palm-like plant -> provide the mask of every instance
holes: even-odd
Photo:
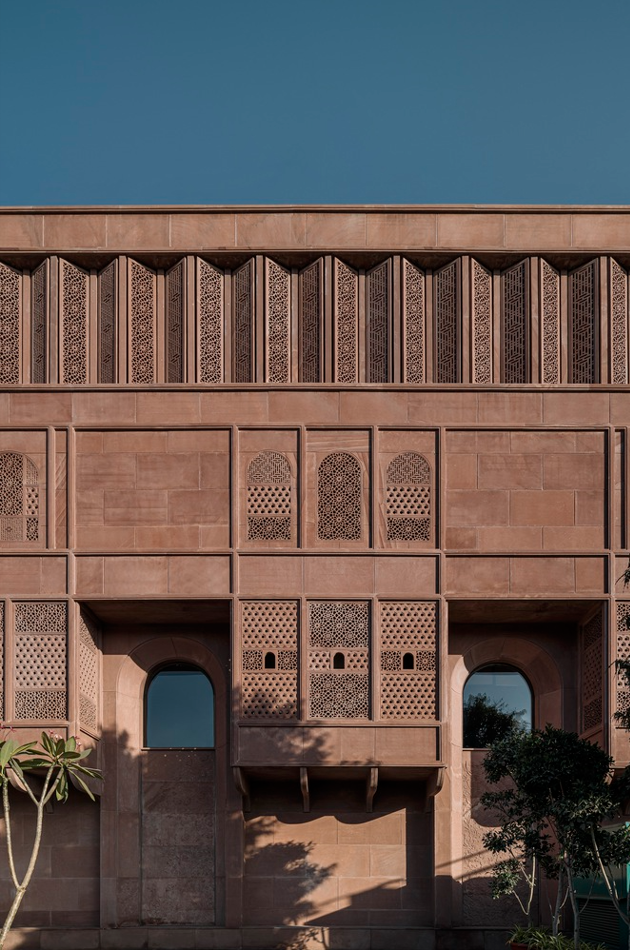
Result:
[[[70,780],[94,801],[94,796],[84,779],[98,779],[102,777],[99,771],[81,764],[91,750],[80,751],[80,744],[74,736],[66,739],[57,734],[43,732],[39,743],[33,741],[21,744],[11,738],[0,739],[0,781],[9,867],[15,894],[0,933],[0,950],[4,947],[5,941],[32,877],[40,848],[45,807],[54,798],[61,803],[67,801]],[[14,857],[9,788],[14,783],[27,794],[36,809],[36,827],[29,861],[21,881],[18,876]],[[37,773],[37,786],[28,773]]]

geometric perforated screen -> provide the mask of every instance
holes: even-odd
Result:
[[[617,659],[623,661],[630,661],[630,602],[618,602],[616,623],[617,635]],[[616,675],[616,711],[626,714],[630,709],[630,687],[623,671],[618,671]]]
[[[79,617],[79,717],[82,726],[96,732],[98,726],[99,672],[99,659],[98,630],[94,621],[87,614],[81,613]]]
[[[365,601],[321,601],[308,603],[308,714],[310,719],[368,719],[370,714],[370,604]]]
[[[423,456],[415,452],[406,452],[394,458],[388,465],[386,480],[387,540],[429,541],[431,536],[431,476],[429,464]]]
[[[267,601],[241,601],[242,689],[241,705],[243,718],[256,720],[297,718],[298,706],[297,686],[298,668],[298,603],[294,601]]]
[[[318,497],[318,510],[317,530],[319,540],[361,540],[361,510],[362,502],[361,467],[357,457],[344,451],[328,454],[320,463],[318,469],[317,489]]]
[[[38,473],[36,466],[27,456],[13,452],[0,453],[0,540],[13,542],[30,541],[37,541],[39,537],[39,496]]]
[[[247,472],[247,504],[248,540],[291,540],[291,472],[288,460],[283,454],[275,452],[262,452],[250,462]]]
[[[601,610],[582,628],[581,635],[582,644],[581,671],[581,727],[583,733],[601,726],[603,719],[604,681],[603,683],[604,662],[603,620]]]
[[[15,663],[14,676],[15,698],[15,718],[22,720],[63,720],[67,718],[67,606],[65,602],[19,602],[14,604],[14,645]]]
[[[437,716],[437,610],[435,602],[393,601],[383,601],[379,604],[380,616],[381,718],[403,720],[435,720]]]

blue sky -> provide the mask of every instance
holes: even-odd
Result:
[[[630,204],[630,0],[393,0],[32,0],[0,0],[0,205],[354,203],[577,203]]]

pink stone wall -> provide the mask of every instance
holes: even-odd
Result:
[[[378,792],[373,814],[368,815],[358,800],[360,791],[352,789],[352,782],[332,789],[319,786],[312,792],[320,798],[309,814],[304,814],[298,802],[290,804],[286,797],[283,805],[263,814],[256,811],[246,817],[244,880],[244,921],[246,925],[285,924],[324,927],[430,927],[433,919],[432,818],[402,801],[409,796],[405,786],[380,793],[390,804],[378,803]]]
[[[41,850],[35,874],[17,917],[17,926],[40,928],[50,927],[69,928],[99,927],[100,914],[100,805],[71,790],[70,799],[66,804],[54,803],[51,812],[45,814]],[[18,875],[24,874],[30,855],[35,826],[35,810],[24,794],[13,794],[11,808],[13,835]],[[0,863],[0,906],[6,910],[14,897],[6,859],[3,827],[1,840],[3,859]]]

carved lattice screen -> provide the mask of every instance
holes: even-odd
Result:
[[[529,355],[530,351],[529,312],[529,270],[527,261],[523,261],[504,271],[501,276],[502,363],[502,383],[529,383]]]
[[[20,720],[67,720],[67,606],[65,602],[15,603],[14,625],[15,679],[15,719]]]
[[[297,715],[298,623],[298,604],[294,601],[243,601],[241,605],[242,670],[242,717],[248,719],[295,719]]]
[[[166,311],[165,315],[166,325],[165,341],[166,345],[166,382],[177,383],[185,381],[185,362],[184,358],[185,346],[185,298],[186,260],[182,260],[166,272]]]
[[[434,276],[434,313],[436,362],[434,376],[437,383],[455,383],[460,381],[460,340],[461,334],[460,321],[460,268],[459,261],[454,261],[436,272]]]
[[[386,486],[387,539],[407,541],[429,541],[431,537],[431,476],[430,467],[426,459],[417,452],[405,452],[393,459],[387,467]]]
[[[368,719],[370,714],[370,614],[368,602],[310,602],[308,606],[308,714],[310,719]]]
[[[321,258],[302,270],[299,275],[299,377],[301,382],[314,383],[322,381],[322,354],[321,349],[322,339],[323,297],[323,262]]]
[[[581,726],[582,732],[587,732],[602,725],[603,719],[604,683],[604,650],[603,621],[601,611],[591,619],[581,630],[582,661],[581,666]]]
[[[392,602],[380,602],[381,660],[381,719],[404,719],[435,720],[437,716],[437,605],[432,602]]]
[[[290,381],[290,341],[291,311],[291,278],[290,271],[266,257],[265,305],[266,325],[266,381],[282,383]]]
[[[560,311],[560,278],[558,272],[545,261],[540,260],[542,309],[541,345],[542,353],[541,382],[546,383],[560,383],[560,333],[559,329]]]
[[[630,661],[630,602],[618,602],[617,607],[617,660]],[[630,709],[630,688],[623,672],[618,671],[616,675],[616,707],[619,712],[627,713]]]
[[[98,378],[101,383],[116,383],[117,347],[117,330],[116,326],[117,308],[116,304],[117,284],[117,262],[113,261],[98,274]]]
[[[599,381],[598,360],[599,347],[598,342],[599,326],[597,308],[598,297],[597,290],[597,278],[598,270],[596,260],[574,271],[569,275],[570,329],[571,356],[570,363],[571,372],[570,381],[576,383],[594,383]]]
[[[88,272],[62,259],[60,263],[61,273],[60,316],[62,341],[61,382],[75,385],[87,383],[88,379],[88,312],[89,278]]]
[[[262,452],[250,462],[247,472],[247,504],[248,540],[291,540],[291,470],[288,460],[284,455],[274,452]]]
[[[358,276],[356,271],[338,259],[334,261],[334,305],[335,327],[335,381],[345,383],[353,383],[358,381]]]
[[[493,378],[492,289],[492,273],[475,260],[471,260],[472,295],[473,337],[473,360],[472,375],[474,383],[491,383]]]
[[[254,382],[254,259],[244,264],[234,272],[232,281],[233,287],[233,378],[235,382]]]
[[[224,382],[224,276],[222,271],[202,259],[198,259],[198,322],[199,344],[199,382],[218,383]]]
[[[361,526],[362,491],[360,462],[350,453],[340,452],[328,455],[321,462],[318,469],[318,539],[323,540],[360,540],[362,535]]]
[[[22,275],[12,267],[0,263],[0,383],[15,384],[20,382],[21,326],[21,299]]]
[[[99,723],[98,707],[99,703],[99,644],[98,630],[94,621],[88,616],[81,613],[79,619],[79,674],[78,678],[79,696],[79,717],[82,726],[92,731],[97,731]]]
[[[391,261],[387,260],[370,270],[366,275],[367,291],[367,338],[368,342],[367,367],[367,381],[374,383],[386,383],[391,381]]]
[[[129,264],[129,307],[131,383],[153,383],[155,379],[155,301],[156,277],[154,271],[130,259]]]
[[[19,453],[0,453],[0,541],[37,541],[39,537],[39,481],[37,468],[29,458]]]
[[[48,310],[48,278],[49,262],[45,261],[32,273],[31,295],[31,383],[46,383],[48,374],[47,367]]]
[[[626,384],[628,380],[628,281],[626,272],[615,260],[611,259],[610,264],[610,273],[611,287],[610,291],[611,303],[610,307],[611,319],[611,360],[612,364],[611,379],[612,384]]]
[[[405,381],[412,383],[423,383],[425,379],[425,276],[423,272],[409,261],[403,259],[403,280],[402,284],[403,300],[404,371],[405,375]]]

